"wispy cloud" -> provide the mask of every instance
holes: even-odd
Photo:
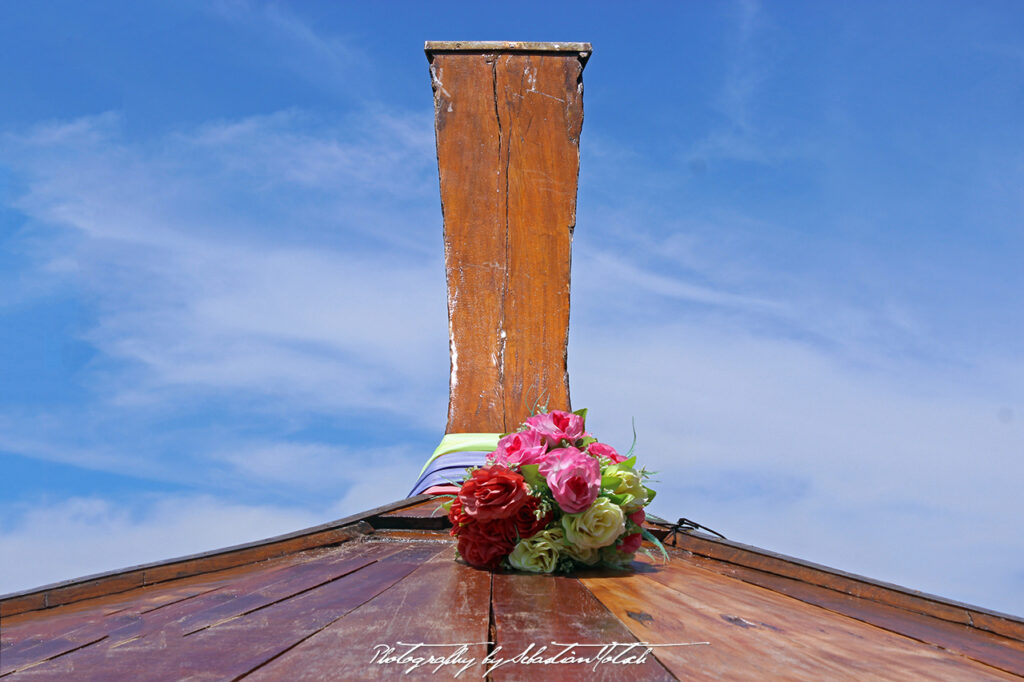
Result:
[[[643,261],[635,263],[608,253],[599,251],[587,253],[587,272],[582,276],[589,277],[590,272],[601,273],[590,282],[592,287],[606,286],[621,295],[630,292],[641,296],[654,295],[702,305],[758,311],[780,309],[780,305],[776,302],[756,297],[733,293],[723,289],[695,284],[676,276],[660,274],[654,271]]]
[[[1013,514],[1019,481],[1024,474],[1018,455],[1024,445],[1022,423],[1006,418],[1007,405],[1024,405],[1019,386],[1001,375],[1001,367],[978,368],[969,376],[910,364],[877,372],[798,339],[773,337],[707,322],[681,323],[668,319],[609,331],[597,320],[579,321],[570,340],[574,401],[590,408],[590,429],[624,448],[631,442],[630,415],[636,417],[637,451],[646,466],[661,473],[654,513],[694,518],[737,539],[877,577],[1005,610],[1024,612],[1014,567],[1024,560],[1024,543],[1004,539],[1017,536]],[[962,542],[1000,548],[1002,562],[965,556],[950,568],[949,545]],[[971,568],[995,571],[984,586],[963,580]]]
[[[129,502],[114,502],[101,498],[74,498],[25,510],[4,508],[5,525],[0,530],[0,594],[75,577],[170,558],[268,537],[321,523],[323,519],[305,508],[234,504],[206,495],[188,496],[151,496],[137,498]]]
[[[373,61],[353,43],[352,36],[333,35],[323,27],[315,25],[288,8],[277,3],[245,0],[218,0],[206,7],[209,12],[232,25],[248,31],[267,51],[285,64],[298,77],[318,88],[358,101],[362,99],[364,87],[373,81],[365,76],[373,69]]]
[[[722,125],[711,131],[691,152],[692,157],[700,159],[715,158],[763,163],[770,159],[764,144],[764,131],[760,130],[761,120],[756,111],[757,100],[762,85],[770,70],[770,58],[760,42],[768,26],[761,4],[758,0],[743,0],[735,4],[734,30],[731,39],[730,56],[725,77],[713,106],[723,117]]]
[[[341,506],[370,450],[341,449],[303,428],[326,419],[364,442],[382,441],[373,433],[391,420],[393,434],[432,433],[443,420],[447,361],[444,283],[440,249],[431,249],[440,228],[429,114],[400,114],[375,110],[329,122],[297,112],[218,122],[142,140],[128,139],[120,116],[109,114],[4,133],[3,163],[20,177],[24,190],[14,205],[27,218],[20,239],[31,244],[30,277],[80,301],[87,314],[78,339],[93,348],[93,359],[78,370],[89,403],[36,409],[8,407],[1,417],[0,449],[27,457],[191,486],[200,471],[207,489],[233,494],[264,488],[276,499],[302,499]],[[414,471],[413,459],[398,436],[375,456]],[[232,431],[246,416],[260,424],[257,440]],[[318,470],[315,489],[283,473]],[[406,494],[410,472],[394,481],[395,497]]]
[[[134,371],[133,381],[106,381],[112,399],[122,402],[168,399],[168,390],[243,390],[322,411],[358,406],[403,410],[432,381],[442,385],[445,349],[443,278],[439,254],[424,257],[426,227],[438,220],[414,200],[419,186],[424,196],[431,159],[428,133],[404,118],[384,115],[349,122],[343,137],[338,127],[311,125],[299,115],[289,113],[214,125],[133,146],[120,139],[116,116],[37,128],[22,136],[8,135],[9,163],[28,177],[28,191],[16,204],[36,224],[66,228],[52,237],[39,268],[70,282],[95,302],[97,317],[86,337],[106,359],[124,363],[105,372]],[[361,126],[368,138],[352,140]]]

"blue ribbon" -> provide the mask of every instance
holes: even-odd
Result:
[[[487,456],[495,450],[501,434],[461,433],[459,434],[446,434],[424,466],[417,481],[407,497],[413,497],[434,486],[449,484],[460,485],[465,476],[465,469],[484,465]]]

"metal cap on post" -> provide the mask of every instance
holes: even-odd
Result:
[[[473,42],[427,42],[425,47],[432,75],[448,293],[451,371],[447,433],[507,432],[527,417],[538,404],[553,409],[570,409],[566,356],[568,333],[571,242],[575,221],[580,132],[582,124],[582,70],[591,53],[590,43]]]

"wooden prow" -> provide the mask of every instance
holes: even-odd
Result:
[[[451,371],[447,433],[511,431],[540,405],[553,409],[570,409],[567,367],[571,243],[574,226],[582,117],[582,69],[591,49],[588,43],[426,43],[434,91],[436,136],[443,218],[450,335]]]

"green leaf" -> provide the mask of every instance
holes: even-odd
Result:
[[[529,464],[520,466],[520,473],[530,485],[539,487],[541,485],[546,483],[545,478],[539,474],[539,465],[533,464]]]
[[[633,496],[628,494],[609,494],[605,496],[612,502],[617,505],[621,506],[627,503],[634,498]]]
[[[578,442],[579,444],[579,449],[585,449],[591,444],[597,442],[597,439],[592,437],[581,438]]]
[[[641,533],[643,538],[649,541],[657,547],[660,551],[664,560],[668,562],[670,558],[661,542],[645,528],[641,527]]]
[[[587,412],[588,412],[587,408],[582,408],[578,410],[576,410],[572,413],[575,414],[581,417],[584,421],[585,422],[587,416]]]
[[[610,490],[615,490],[621,483],[623,479],[613,476],[608,475],[602,477],[601,482],[601,487],[606,488]]]
[[[656,495],[656,491],[650,488],[644,487],[647,494],[646,501],[645,505],[649,505]]]
[[[632,456],[619,464],[618,466],[632,468],[636,465],[636,456]]]
[[[635,421],[635,417],[633,417],[632,422],[633,440],[629,449],[626,454],[628,456],[632,454],[636,444],[637,436]]]

